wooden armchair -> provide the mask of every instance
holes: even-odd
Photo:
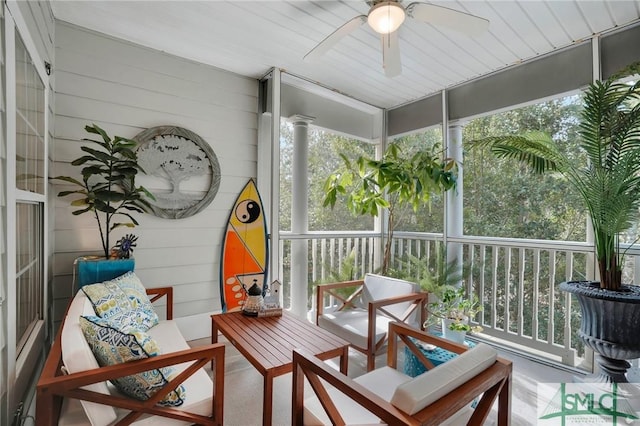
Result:
[[[430,335],[398,323],[391,323],[389,331],[387,365],[355,379],[349,378],[313,356],[300,350],[293,350],[293,380],[292,425],[323,425],[376,424],[382,422],[391,425],[440,425],[452,422],[479,426],[485,422],[497,398],[498,403],[497,422],[499,426],[510,425],[510,411],[512,366],[511,362],[497,357],[494,349],[481,343],[472,349]],[[421,362],[431,370],[413,379],[396,370],[399,338]],[[415,340],[435,345],[462,355],[435,368],[416,346]],[[309,382],[316,395],[304,399],[305,377]]]
[[[224,365],[225,344],[215,344],[189,349],[173,321],[160,322],[161,332],[183,349],[144,359],[67,374],[63,365],[63,332],[65,325],[72,324],[83,308],[84,298],[80,291],[72,301],[47,358],[37,386],[36,413],[36,425],[81,424],[89,424],[87,402],[95,410],[111,410],[116,421],[112,422],[99,414],[91,418],[119,426],[135,424],[149,415],[157,416],[154,425],[190,424],[209,425],[223,425]],[[178,374],[146,401],[140,401],[115,392],[96,391],[96,386],[102,386],[104,382],[117,378],[169,366],[176,368]],[[184,405],[176,407],[164,407],[155,404],[182,383],[186,384],[187,394]],[[152,302],[164,296],[167,300],[166,315],[167,320],[172,320],[172,288],[167,287],[146,290]],[[209,363],[212,367],[214,376],[213,383],[203,369]]]
[[[365,354],[367,358],[367,370],[370,371],[375,368],[375,356],[383,351],[387,338],[388,325],[392,320],[413,325],[417,328],[422,328],[426,318],[425,306],[427,299],[427,293],[421,292],[416,284],[406,281],[368,273],[364,279],[339,283],[321,284],[316,287],[316,324],[348,341],[353,348]],[[350,289],[349,295],[345,297],[345,291]]]

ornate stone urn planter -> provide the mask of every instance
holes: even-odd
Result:
[[[580,304],[582,316],[581,326],[578,334],[585,344],[596,352],[596,362],[600,368],[600,373],[590,379],[597,381],[627,383],[626,372],[630,365],[627,360],[631,359],[640,358],[640,333],[638,329],[640,322],[640,287],[636,286],[623,285],[620,291],[613,291],[600,288],[600,283],[587,281],[571,281],[561,283],[560,289],[574,295]]]

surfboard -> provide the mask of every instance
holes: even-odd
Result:
[[[254,181],[250,179],[236,199],[230,212],[223,240],[221,254],[220,293],[223,312],[240,311],[245,298],[245,292],[255,283],[264,290],[267,277],[267,271],[268,245],[266,220],[261,199]]]

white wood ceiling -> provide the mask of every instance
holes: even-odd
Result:
[[[436,1],[432,3],[484,17],[490,21],[489,31],[480,37],[467,37],[446,28],[407,19],[400,29],[400,44],[403,73],[392,79],[384,76],[379,37],[366,24],[345,38],[319,61],[311,64],[303,62],[303,56],[330,33],[353,17],[367,13],[369,7],[365,1],[71,1],[52,0],[52,9],[57,19],[243,75],[258,78],[274,66],[376,106],[387,108],[400,105],[457,84],[572,44],[602,33],[640,20],[640,0],[605,1],[601,0],[538,0],[526,1],[506,0]],[[404,0],[405,6],[412,2]]]

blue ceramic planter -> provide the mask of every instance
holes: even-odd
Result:
[[[126,273],[134,270],[135,262],[134,258],[126,259],[111,259],[84,257],[76,258],[75,267],[76,269],[75,274],[76,290],[86,285],[104,281],[110,280]]]

